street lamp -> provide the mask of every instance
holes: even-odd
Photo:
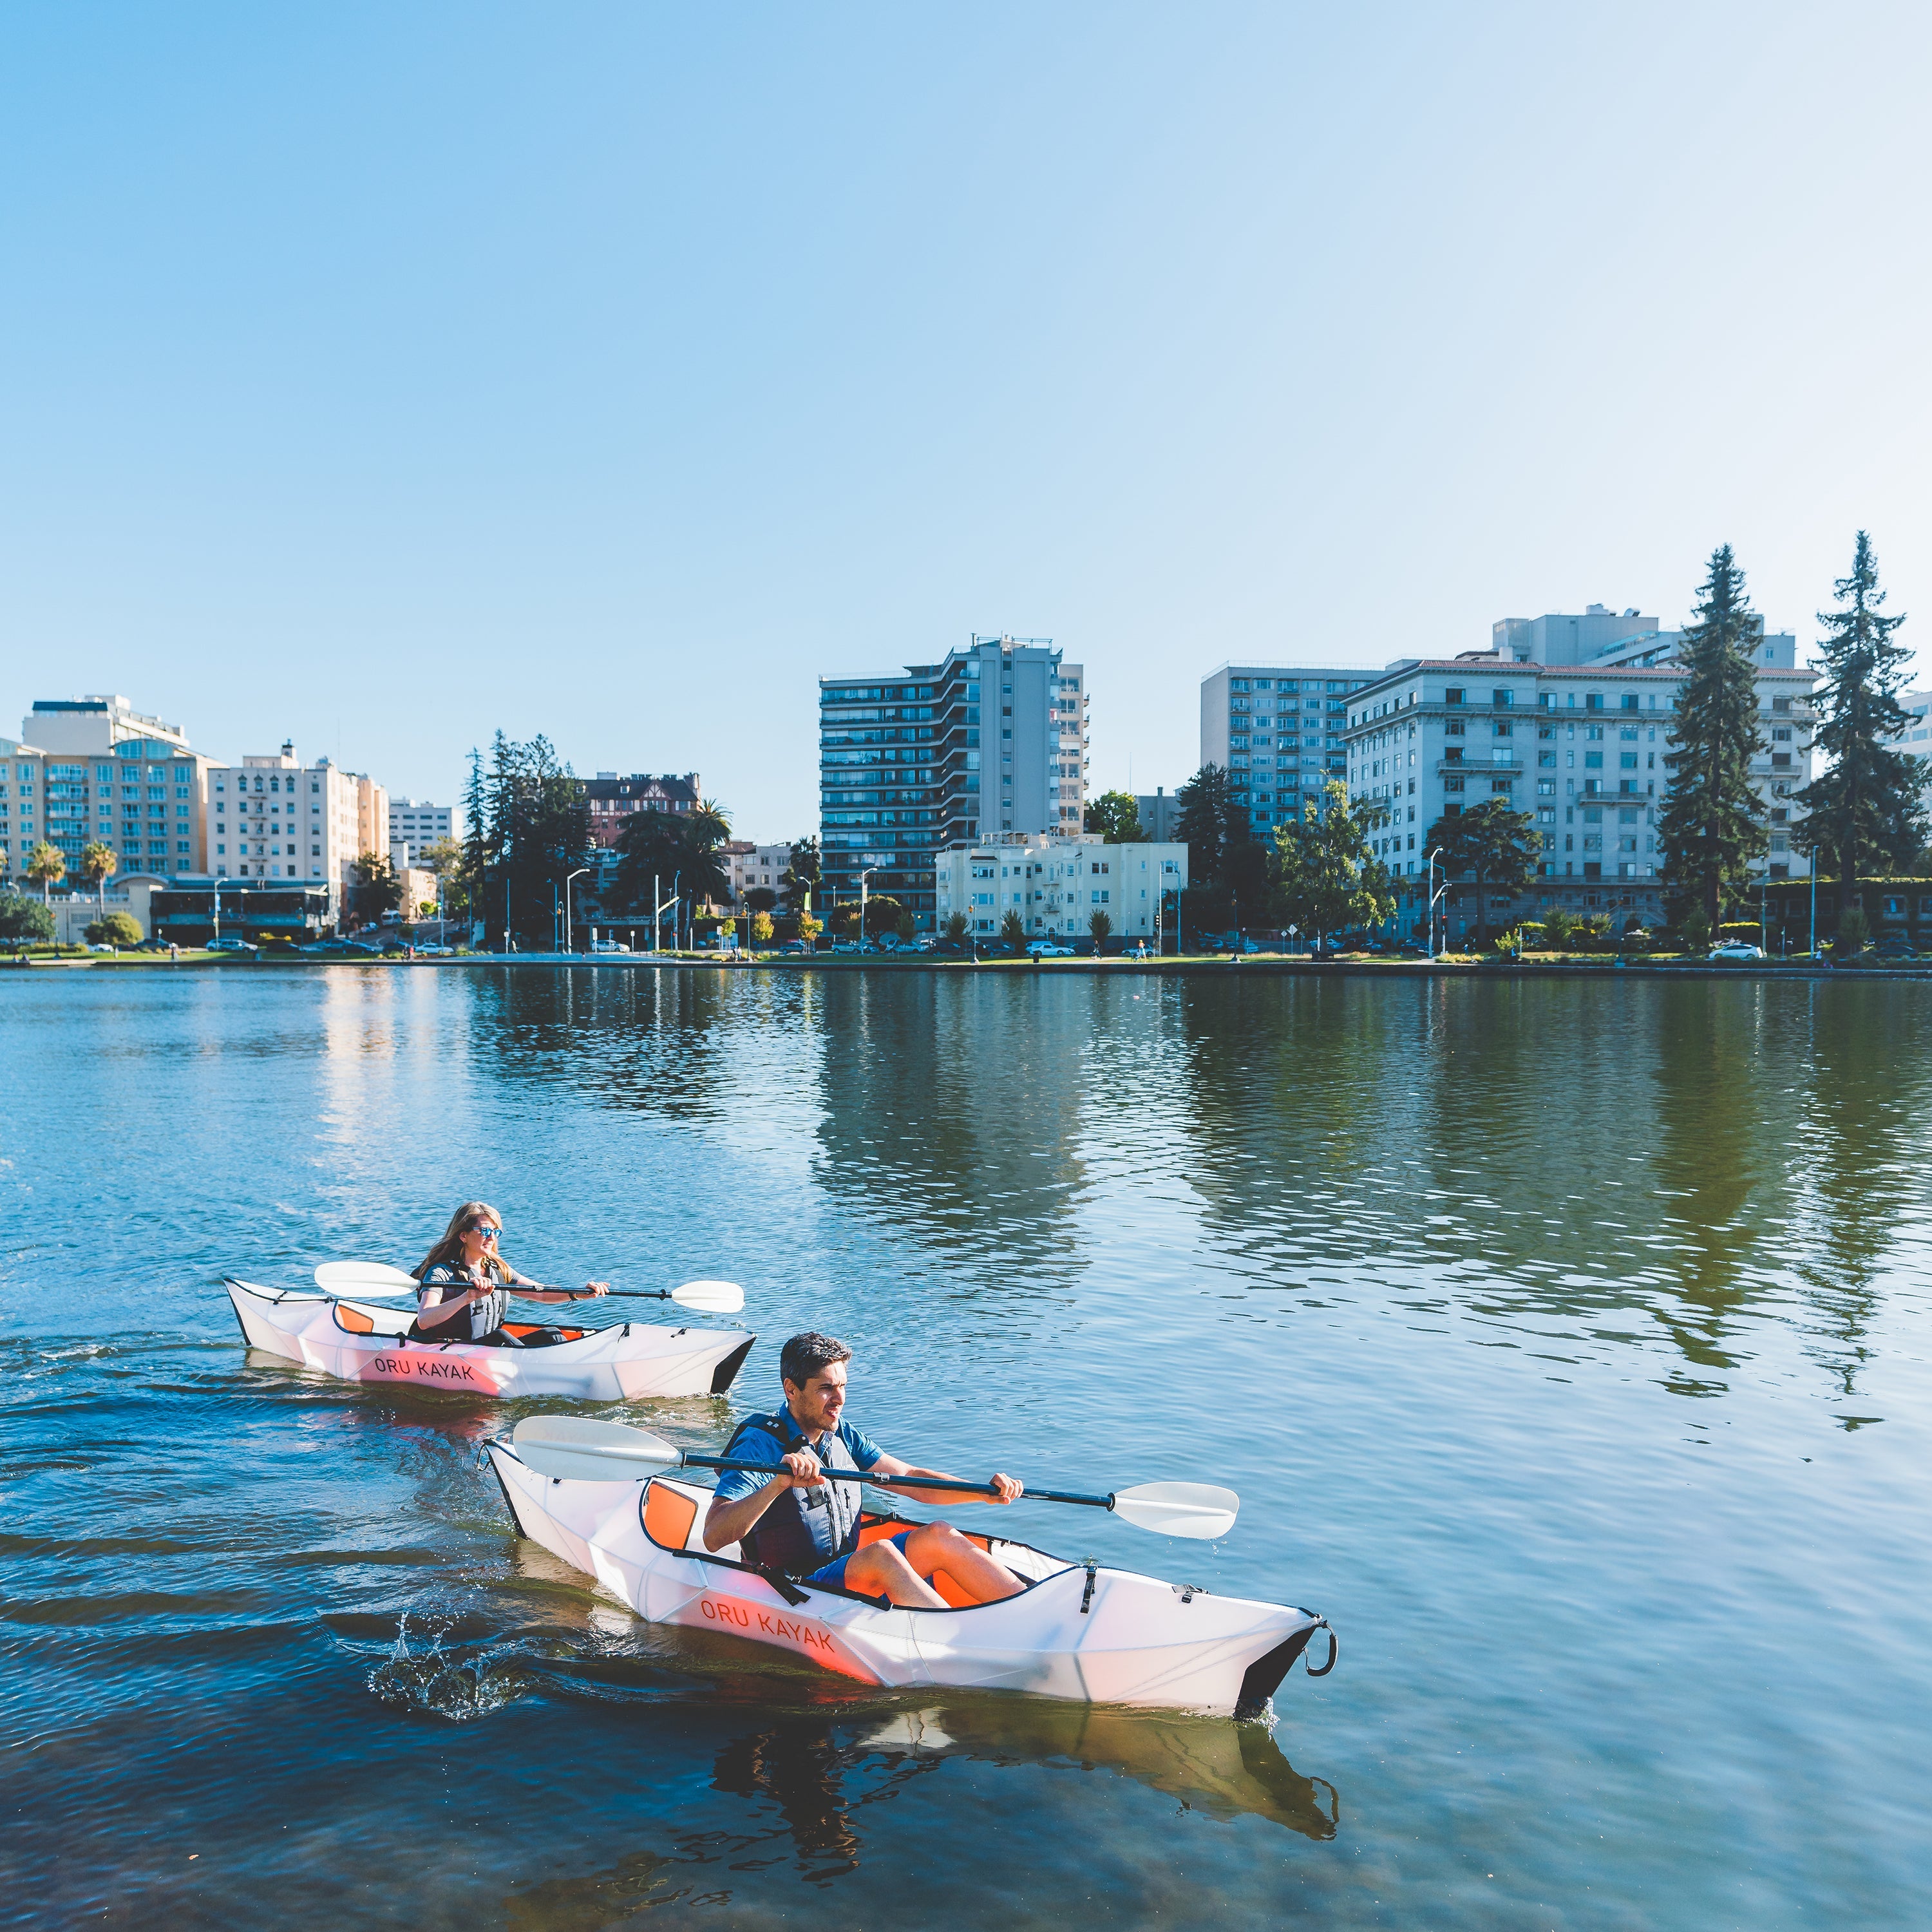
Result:
[[[1428,855],[1427,956],[1432,961],[1436,956],[1435,940],[1435,908],[1438,900],[1448,890],[1448,882],[1446,874],[1443,886],[1438,890],[1433,884],[1436,860],[1443,855],[1444,848],[1431,848]]]
[[[570,890],[572,883],[576,877],[583,876],[592,868],[586,866],[579,868],[567,874],[563,884],[563,951],[568,952],[573,950],[571,944]]]

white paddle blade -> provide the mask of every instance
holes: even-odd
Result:
[[[313,1272],[316,1286],[330,1293],[381,1298],[416,1292],[418,1283],[404,1270],[379,1262],[335,1262],[320,1264]]]
[[[671,1290],[670,1298],[682,1306],[706,1312],[728,1315],[739,1312],[744,1306],[745,1294],[740,1285],[720,1280],[700,1280],[688,1282]]]
[[[1240,1502],[1238,1493],[1216,1486],[1180,1483],[1161,1483],[1141,1486],[1114,1494],[1113,1512],[1145,1530],[1190,1540],[1210,1540],[1226,1534],[1233,1528]]]
[[[608,1482],[634,1482],[682,1462],[681,1452],[669,1441],[650,1432],[594,1419],[551,1415],[529,1418],[516,1425],[512,1438],[520,1460],[539,1474],[574,1480]]]

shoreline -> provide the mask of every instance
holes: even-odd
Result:
[[[1568,959],[1515,962],[1368,958],[1319,962],[1294,956],[1186,956],[1157,958],[991,959],[770,956],[727,960],[688,954],[580,955],[535,953],[473,954],[446,958],[259,958],[200,953],[173,960],[157,956],[28,959],[29,968],[58,971],[326,970],[383,970],[514,969],[765,972],[857,972],[1111,975],[1418,977],[1433,980],[1691,976],[1703,979],[1932,980],[1932,962],[1839,967],[1814,962],[1731,962]],[[0,985],[20,970],[18,961],[0,958]]]

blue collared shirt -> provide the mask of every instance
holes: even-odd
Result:
[[[734,1456],[777,1469],[788,1452],[787,1446],[770,1432],[759,1428],[747,1428],[737,1437]],[[749,1471],[720,1472],[714,1494],[717,1504],[728,1504],[755,1493],[770,1479]],[[842,1421],[836,1432],[859,1470],[869,1470],[885,1452],[848,1422]]]

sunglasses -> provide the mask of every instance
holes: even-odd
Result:
[[[500,1232],[497,1227],[490,1224],[473,1222],[470,1224],[466,1232],[478,1232],[485,1241],[495,1242]]]

